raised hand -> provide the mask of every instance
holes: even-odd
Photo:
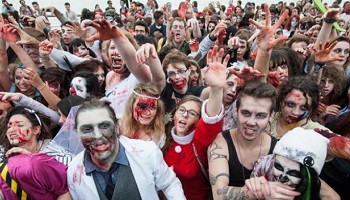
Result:
[[[60,36],[56,31],[52,30],[48,33],[49,41],[52,42],[54,48],[59,49],[61,49]]]
[[[12,16],[9,16],[8,18],[11,23],[12,30],[10,31],[16,31],[20,37],[22,39],[15,44],[21,45],[26,44],[32,44],[39,45],[39,41],[35,38],[31,36],[25,32],[20,28],[18,23],[16,21]]]
[[[157,52],[153,44],[145,43],[147,44],[144,44],[138,49],[136,53],[136,57],[137,63],[142,64],[146,63],[149,57],[153,57],[151,58],[156,59],[158,57]]]
[[[191,52],[197,52],[199,48],[199,43],[197,39],[196,38],[192,40],[191,40],[189,45],[190,47]]]
[[[52,51],[53,47],[53,43],[46,39],[47,40],[42,41],[39,45],[39,55],[42,57],[46,57],[50,55]]]
[[[45,83],[43,82],[38,73],[33,70],[34,69],[28,68],[24,68],[22,72],[23,75],[26,81],[32,85],[37,88],[43,88]]]
[[[8,21],[3,19],[2,15],[0,15],[0,35],[6,42],[11,43],[15,43],[17,41],[18,35],[16,31],[12,28],[8,22]]]
[[[324,12],[324,16],[323,14],[322,19],[325,18],[333,19],[337,21],[339,21],[341,19],[339,13],[340,15],[340,9],[338,8],[329,8],[325,14]]]
[[[261,73],[260,71],[256,70],[248,66],[244,66],[240,71],[236,71],[235,69],[231,68],[228,69],[231,73],[242,79],[246,81],[250,81],[256,78],[263,77],[267,76],[266,75]]]
[[[39,30],[42,30],[51,24],[50,23],[45,17],[46,16],[38,16],[35,20],[35,28]]]
[[[314,47],[316,46],[312,46],[312,48],[311,48],[314,53],[315,57],[315,62],[318,63],[325,63],[333,61],[340,61],[343,59],[338,56],[332,56],[331,54],[332,50],[335,46],[337,43],[337,41],[334,42],[330,45],[329,46],[330,41],[328,40],[323,46],[322,42],[319,43],[319,47],[318,50]]]
[[[90,29],[81,27],[81,25],[76,23],[77,22],[72,22],[73,25],[71,25],[67,24],[66,26],[72,29],[75,34],[82,38],[86,38],[87,34],[87,31]]]
[[[190,5],[186,2],[181,2],[178,9],[178,16],[184,19],[185,19],[187,10],[189,9]]]
[[[235,37],[230,38],[228,41],[228,45],[229,49],[231,49],[235,50],[239,48],[239,38],[235,36]]]
[[[86,39],[87,42],[92,42],[96,40],[107,40],[118,37],[125,37],[125,36],[121,29],[115,26],[112,26],[109,21],[107,21],[104,19],[99,19],[101,20],[96,20],[90,23],[91,24],[85,24],[96,28],[97,32],[96,34],[87,38]]]
[[[208,52],[207,58],[207,62],[208,66],[204,70],[204,74],[203,78],[209,86],[219,87],[223,88],[226,84],[226,67],[229,59],[229,55],[226,55],[226,56],[222,62],[222,58],[224,54],[224,50],[222,47],[218,52],[218,47],[216,44],[213,49]]]
[[[252,19],[249,19],[249,22],[257,27],[260,31],[256,38],[258,48],[262,50],[268,51],[270,50],[279,42],[287,39],[287,36],[281,36],[275,39],[275,33],[277,29],[281,26],[282,22],[284,22],[287,16],[289,11],[286,9],[282,14],[277,22],[272,26],[271,25],[271,13],[270,13],[268,4],[265,4],[266,18],[266,20],[265,25]]]

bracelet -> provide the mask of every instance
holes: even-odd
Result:
[[[335,22],[337,22],[337,20],[330,18],[325,18],[322,20],[326,23],[333,24]]]
[[[36,88],[40,91],[43,90],[46,86],[46,84],[43,84],[45,85],[40,88]]]
[[[50,61],[50,57],[49,56],[45,57],[40,57],[42,56],[39,57],[41,62],[46,62]]]

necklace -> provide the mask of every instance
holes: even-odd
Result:
[[[246,180],[244,168],[243,163],[242,165],[243,161],[241,155],[240,147],[239,146],[238,142],[237,131],[235,131],[235,138],[237,142],[237,146],[236,144],[238,155],[238,159],[240,160],[241,170],[242,168],[243,183]],[[259,150],[259,154],[255,162],[252,163],[252,164],[254,168],[254,165],[259,158],[260,158],[261,154],[261,153],[263,138],[265,136],[261,135],[260,146]]]

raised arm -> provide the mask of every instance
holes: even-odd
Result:
[[[226,83],[226,66],[229,59],[229,55],[226,55],[225,59],[222,62],[222,58],[224,54],[224,49],[222,48],[218,51],[218,46],[214,46],[213,50],[209,50],[207,58],[208,67],[204,69],[204,74],[203,78],[210,87],[209,97],[206,108],[206,112],[209,117],[218,115],[222,111],[222,106],[221,102],[223,97],[223,89]]]
[[[61,99],[54,94],[49,88],[42,80],[39,76],[37,72],[32,69],[28,68],[26,68],[23,70],[23,74],[26,80],[35,87],[37,88],[37,89],[49,104],[52,108],[52,109],[57,110],[57,104]]]
[[[150,68],[150,69],[152,76],[152,83],[156,86],[159,93],[161,93],[165,86],[165,75],[162,69],[162,66],[157,54],[157,52],[154,45],[152,44],[146,43],[139,48],[136,53],[136,58],[138,63],[141,64],[147,63],[147,64]]]
[[[9,91],[11,86],[11,81],[9,76],[8,65],[8,58],[6,48],[6,43],[2,37],[0,39],[0,84],[3,90],[5,91]]]
[[[288,14],[288,10],[286,9],[280,17],[278,21],[272,26],[271,25],[271,14],[269,10],[269,6],[265,3],[266,19],[266,25],[264,25],[254,20],[250,19],[249,21],[259,29],[260,31],[257,37],[257,56],[255,61],[254,68],[264,74],[268,74],[269,70],[269,65],[271,54],[272,48],[279,42],[286,39],[288,38],[286,36],[282,36],[276,39],[275,38],[275,33],[277,29],[283,23],[286,18]],[[266,83],[266,77],[260,79],[261,81],[265,81]]]
[[[103,40],[112,39],[118,50],[125,63],[131,72],[140,82],[144,83],[152,81],[152,76],[150,70],[148,66],[144,64],[139,64],[135,58],[136,50],[135,48],[120,28],[113,26],[106,20],[102,19],[103,20],[93,21],[90,25],[96,28],[98,32],[94,35],[86,39],[87,43],[96,40]]]
[[[315,46],[318,47],[318,44],[321,43],[325,43],[330,37],[333,25],[333,22],[339,21],[340,19],[339,15],[340,9],[338,8],[331,8],[327,10],[327,12],[322,16],[324,17],[322,26],[320,31],[317,37],[317,39],[315,43]]]

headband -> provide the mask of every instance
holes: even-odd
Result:
[[[140,97],[153,99],[156,100],[160,99],[159,95],[158,97],[154,97],[146,95],[141,94],[139,93],[134,90],[133,93],[138,96]]]
[[[39,117],[33,109],[25,108],[24,107],[25,110],[32,114],[34,114],[34,115],[36,118],[40,126],[42,126],[42,125],[41,121]]]

